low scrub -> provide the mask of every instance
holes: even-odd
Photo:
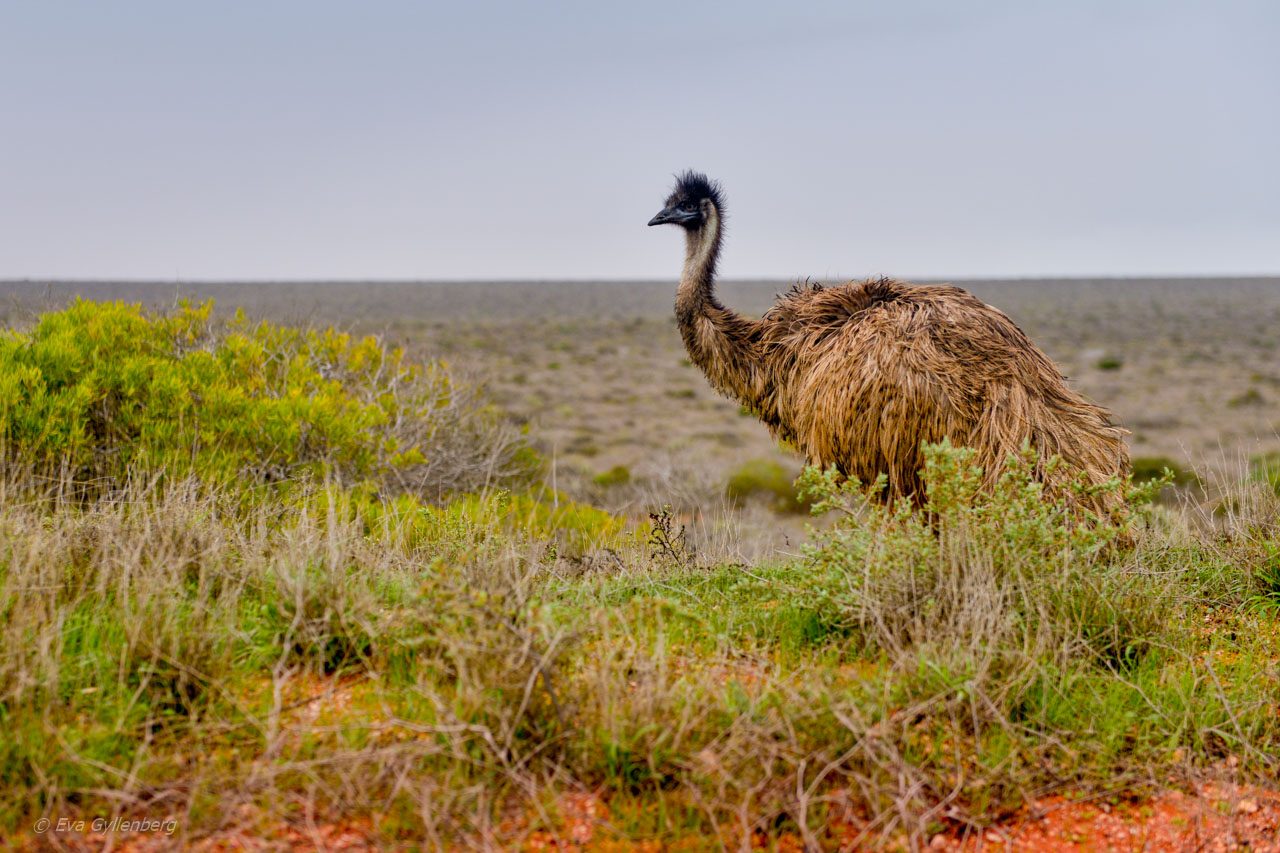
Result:
[[[520,695],[561,650],[536,624],[539,611],[528,606],[530,566],[500,524],[449,523],[433,514],[419,519],[392,518],[374,529],[361,519],[360,507],[336,489],[314,494],[301,507],[261,506],[247,518],[236,500],[221,499],[196,480],[157,492],[132,492],[87,512],[65,503],[50,513],[33,504],[9,504],[0,513],[0,687],[0,717],[13,735],[0,750],[0,775],[5,779],[0,824],[16,829],[19,816],[69,812],[104,789],[134,804],[175,785],[199,812],[234,794],[227,773],[244,783],[241,796],[286,772],[290,763],[339,752],[358,766],[375,759],[380,740],[366,716],[335,741],[298,730],[284,693],[326,677],[376,679],[407,720],[403,726],[476,733],[467,737],[498,762],[521,741],[555,737],[543,705],[519,711]]]
[[[437,363],[415,365],[375,338],[249,322],[241,313],[225,324],[212,319],[212,304],[184,305],[169,313],[150,313],[135,305],[78,300],[65,310],[43,315],[31,330],[0,333],[0,459],[8,472],[27,471],[93,494],[109,493],[136,476],[182,480],[191,474],[213,485],[241,488],[308,478],[437,497],[530,476],[537,458],[484,402]]]
[[[193,351],[217,361],[254,339],[243,319],[214,334],[203,308],[165,316],[80,304],[81,320],[118,311],[150,345],[98,349],[96,370],[25,351],[59,338],[35,331],[6,338],[8,364],[40,365],[26,380],[47,417],[80,418],[78,432],[54,423],[43,437],[9,386],[5,480],[0,480],[0,744],[0,836],[20,839],[39,817],[176,817],[173,846],[323,837],[317,825],[356,827],[370,845],[497,848],[639,841],[689,846],[808,848],[922,847],[936,832],[971,833],[1050,789],[1095,795],[1223,771],[1262,780],[1280,773],[1280,629],[1280,498],[1255,480],[1204,533],[1172,510],[1145,502],[1161,484],[1111,484],[1131,505],[1123,524],[1089,519],[1043,494],[1030,459],[1015,459],[990,491],[967,450],[941,446],[927,450],[925,507],[881,504],[867,488],[812,469],[800,479],[805,502],[827,517],[803,555],[746,566],[693,557],[674,511],[655,512],[649,531],[533,482],[498,490],[468,462],[456,477],[415,481],[431,457],[391,416],[437,418],[441,399],[405,389],[441,388],[424,374],[393,391],[401,402],[366,396],[403,363],[377,344],[344,343],[346,380],[316,365],[325,337],[265,328],[263,352],[303,353],[299,387],[329,400],[334,423],[293,398],[246,387],[241,372],[184,364]],[[227,383],[234,411],[296,419],[276,435],[320,434],[325,442],[265,446],[229,426],[182,459],[175,448],[206,433],[185,421],[188,404],[120,369],[123,362],[199,395],[204,382]],[[243,495],[255,453],[289,461],[293,478]],[[63,472],[51,493],[75,498],[29,501],[37,472]],[[466,417],[453,434],[435,422],[435,442],[476,442]],[[112,487],[77,491],[65,478],[91,473]],[[182,416],[168,435],[160,398]],[[187,349],[184,322],[208,348]],[[356,351],[384,366],[362,374]],[[416,445],[426,460],[394,458]]]
[[[556,805],[589,790],[610,810],[608,837],[676,841],[713,834],[727,844],[762,838],[820,846],[906,844],[950,827],[978,825],[1020,805],[1027,792],[1068,784],[1083,792],[1204,770],[1229,759],[1239,774],[1274,774],[1280,731],[1272,562],[1213,547],[1180,529],[1147,529],[1135,551],[1115,545],[1125,530],[1077,524],[1069,509],[1044,500],[1027,467],[1012,466],[993,493],[981,493],[966,450],[934,448],[926,472],[930,498],[923,512],[867,501],[865,491],[813,470],[803,480],[818,511],[840,515],[801,560],[747,567],[666,560],[593,515],[581,534],[610,549],[612,561],[584,564],[553,544],[562,524],[500,496],[429,508],[402,497],[379,506],[334,485],[245,510],[198,479],[93,505],[7,502],[0,505],[0,714],[14,736],[0,750],[0,819],[11,831],[45,814],[179,810],[187,841],[245,820],[291,820],[280,804],[304,797],[309,812],[333,820],[378,811],[381,841],[516,845],[565,831]],[[1273,531],[1251,545],[1258,555],[1278,553]]]
[[[616,465],[609,469],[598,474],[593,477],[592,481],[595,485],[607,488],[629,484],[632,480],[632,474],[629,468],[623,465]]]
[[[808,505],[800,496],[793,483],[795,477],[781,464],[772,460],[751,460],[734,471],[727,484],[725,494],[730,500],[737,501],[760,497],[768,501],[772,508],[780,512],[807,512]]]
[[[1082,524],[1065,506],[1046,499],[1030,456],[1013,460],[990,492],[983,490],[982,470],[973,466],[974,451],[942,445],[927,449],[923,476],[928,497],[919,511],[905,501],[891,507],[869,499],[857,482],[841,483],[834,472],[807,471],[801,486],[820,512],[838,511],[842,517],[810,547],[810,556],[832,584],[824,591],[865,650],[909,661],[912,668],[924,657],[944,666],[989,677],[1007,687],[1028,673],[1029,660],[1059,669],[1085,660],[1116,667],[1133,662],[1178,614],[1156,579],[1113,559],[1116,540],[1127,535],[1126,529],[1108,523]]]

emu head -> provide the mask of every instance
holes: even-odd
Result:
[[[723,202],[721,187],[705,175],[689,170],[678,176],[675,187],[664,203],[664,208],[649,221],[650,226],[669,223],[679,225],[689,231],[699,230],[710,216],[713,207],[719,217],[723,218]]]

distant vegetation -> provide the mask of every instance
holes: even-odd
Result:
[[[1251,471],[1254,478],[1270,486],[1276,494],[1280,496],[1280,451],[1255,456],[1251,463]]]
[[[626,466],[622,465],[616,465],[606,471],[604,471],[594,477],[593,482],[597,485],[605,487],[620,486],[631,482],[632,476],[630,469]]]
[[[1100,358],[1096,363],[1097,369],[1105,371],[1115,371],[1119,370],[1123,367],[1124,363],[1123,359],[1118,356],[1110,355]]]
[[[0,836],[22,838],[40,815],[178,816],[177,839],[190,843],[220,829],[355,821],[387,845],[507,846],[573,839],[573,804],[586,797],[609,819],[593,826],[596,840],[823,848],[925,843],[934,833],[978,826],[1021,807],[1029,790],[1100,794],[1230,769],[1244,778],[1275,778],[1280,747],[1280,499],[1266,458],[1207,529],[1148,500],[1166,479],[1105,485],[1130,501],[1129,524],[1079,524],[1069,508],[1045,498],[1026,460],[1013,463],[993,493],[980,493],[970,450],[930,448],[923,511],[868,501],[864,487],[809,469],[795,487],[784,470],[756,462],[735,473],[729,493],[828,515],[803,555],[748,565],[713,560],[685,547],[682,518],[670,509],[624,519],[550,489],[540,460],[506,418],[439,363],[412,364],[381,340],[214,318],[208,305],[152,314],[130,305],[80,302],[0,338],[0,723]],[[606,470],[597,486],[621,485],[629,470]]]
[[[1180,486],[1193,484],[1198,481],[1195,473],[1186,468],[1170,457],[1164,456],[1140,456],[1132,458],[1132,478],[1135,483],[1146,483],[1161,479],[1167,474],[1169,478],[1169,483]]]
[[[732,473],[726,488],[726,494],[731,500],[738,501],[759,496],[766,498],[773,509],[782,512],[808,512],[808,504],[801,500],[794,483],[794,476],[779,463],[772,460],[750,460]]]
[[[1257,388],[1249,388],[1248,390],[1228,400],[1228,406],[1235,408],[1246,407],[1255,407],[1265,405],[1266,400]]]

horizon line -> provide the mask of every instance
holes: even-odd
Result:
[[[677,284],[679,277],[600,277],[566,276],[431,278],[378,277],[374,278],[344,277],[227,277],[172,278],[99,276],[93,277],[26,276],[22,277],[0,277],[0,285],[29,284],[165,284],[169,285],[304,284],[432,284],[438,285],[543,283],[608,284]],[[1235,273],[1225,272],[1114,274],[1037,274],[940,276],[936,275],[888,276],[902,281],[941,282],[1092,281],[1212,280],[1217,279],[1280,279],[1280,271]],[[877,278],[879,273],[860,277],[832,276],[725,276],[718,279],[719,283],[767,283],[808,281],[823,282],[849,282]]]

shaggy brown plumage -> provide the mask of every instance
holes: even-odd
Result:
[[[753,410],[776,436],[794,444],[814,466],[835,466],[845,475],[870,484],[882,473],[888,476],[887,498],[921,499],[922,444],[943,441],[975,449],[988,481],[994,480],[1009,456],[1028,442],[1040,459],[1037,474],[1052,494],[1068,497],[1067,484],[1082,474],[1095,485],[1128,472],[1130,464],[1122,430],[1111,423],[1108,413],[1071,389],[1053,362],[1004,314],[956,286],[916,286],[883,277],[834,287],[798,284],[758,320],[726,309],[714,295],[714,275],[721,244],[724,203],[719,187],[699,174],[685,173],[652,224],[670,222],[686,228],[686,259],[676,298],[676,316],[687,351],[715,388]],[[1115,500],[1090,500],[1095,511],[1110,512]],[[1050,473],[1044,463],[1058,455],[1064,463]]]

